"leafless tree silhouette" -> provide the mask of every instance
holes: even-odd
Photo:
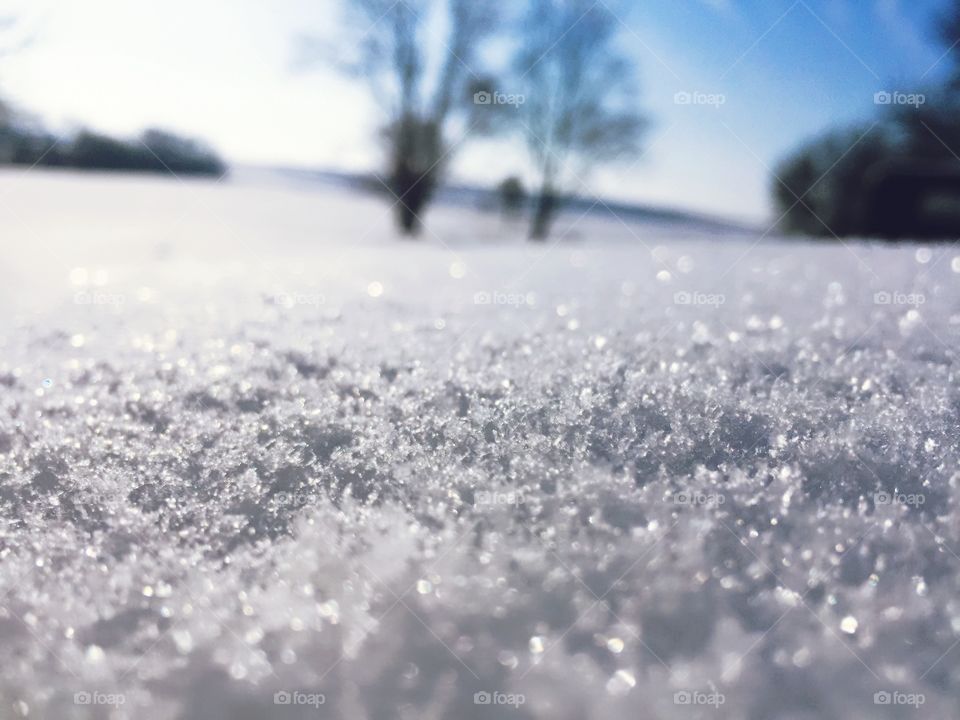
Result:
[[[15,17],[11,16],[2,16],[0,19],[0,59],[9,54],[15,49],[21,44],[13,39],[13,33],[17,21]],[[0,100],[0,128],[6,126],[10,121],[12,116],[10,109],[1,97]]]
[[[593,165],[624,159],[638,152],[646,122],[636,106],[635,64],[618,50],[616,41],[621,22],[606,5],[585,0],[529,0],[523,23],[523,40],[514,61],[515,76],[523,89],[524,103],[517,108],[532,161],[539,175],[539,187],[530,230],[531,239],[542,240],[548,236],[554,215],[571,179],[584,177]]]
[[[389,188],[396,197],[398,225],[405,234],[415,235],[421,226],[421,215],[435,192],[446,163],[455,150],[450,135],[458,122],[464,126],[464,134],[490,127],[476,111],[472,96],[490,84],[476,72],[478,49],[496,26],[497,13],[493,3],[470,0],[345,0],[346,20],[342,42],[337,43],[337,65],[348,74],[365,79],[386,114],[383,132],[389,163]]]

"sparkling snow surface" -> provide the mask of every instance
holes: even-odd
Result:
[[[300,719],[657,719],[832,720],[960,717],[960,363],[960,248],[762,241],[584,220],[561,242],[536,247],[512,239],[520,230],[464,211],[437,209],[421,243],[394,240],[382,202],[300,188],[4,173],[0,178],[4,262],[0,268],[0,710],[0,718]]]

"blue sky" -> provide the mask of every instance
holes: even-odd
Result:
[[[941,78],[949,68],[949,58],[938,63],[945,49],[931,39],[935,18],[945,3],[928,0],[679,0],[675,2],[638,3],[630,23],[640,38],[633,38],[632,51],[643,65],[644,95],[656,123],[650,135],[651,155],[640,171],[642,177],[661,186],[664,203],[675,197],[684,205],[697,203],[716,211],[760,217],[768,212],[769,168],[801,140],[830,127],[868,121],[877,114],[872,95],[881,89],[910,91]],[[674,92],[682,90],[724,94],[726,101],[720,109],[676,106],[671,101]],[[704,198],[680,199],[684,187],[692,188]]]
[[[951,65],[944,48],[930,38],[942,0],[646,0],[623,14],[622,47],[639,63],[640,101],[652,121],[645,155],[631,168],[604,169],[589,177],[590,189],[620,199],[655,203],[757,220],[770,217],[768,168],[800,141],[830,127],[865,121],[877,114],[872,95],[879,90],[915,91],[942,78]],[[369,141],[379,120],[365,89],[321,68],[303,74],[290,71],[294,37],[305,32],[324,32],[334,26],[336,0],[167,0],[87,0],[82,4],[54,0],[0,0],[3,13],[20,11],[24,26],[38,36],[30,50],[0,59],[0,91],[61,129],[79,123],[112,132],[132,133],[147,125],[161,125],[207,138],[232,161],[364,170],[377,168],[378,148]],[[525,171],[522,154],[490,141],[466,145],[451,169],[458,179],[495,183],[508,173]],[[677,105],[674,99],[677,92],[724,95],[723,106]]]

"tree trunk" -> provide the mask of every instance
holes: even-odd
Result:
[[[536,202],[529,238],[534,241],[545,241],[549,235],[557,203],[557,198],[550,184],[544,182]]]
[[[419,212],[420,208],[414,207],[409,197],[399,202],[396,206],[396,216],[398,226],[403,235],[409,238],[414,238],[419,236],[422,225],[420,221]]]
[[[393,191],[396,196],[396,217],[398,226],[403,235],[411,238],[418,236],[422,226],[422,214],[433,192],[436,179],[434,172],[430,171],[423,173],[412,170],[409,166],[401,166],[395,170],[392,186]]]
[[[397,224],[402,234],[410,238],[418,235],[422,225],[422,216],[434,194],[441,175],[440,165],[445,153],[439,129],[439,120],[432,118],[420,118],[406,111],[392,129],[393,155],[391,186],[396,201],[395,206]]]

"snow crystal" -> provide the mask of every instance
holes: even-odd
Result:
[[[949,718],[960,713],[960,478],[957,260],[947,249],[657,238],[656,251],[613,241],[543,249],[476,245],[386,244],[352,252],[333,246],[262,259],[227,247],[211,259],[130,266],[72,257],[42,294],[5,284],[12,308],[0,335],[0,691],[5,711],[42,718],[414,717],[419,718],[731,718]],[[77,304],[73,294],[94,286],[123,304]],[[918,696],[925,702],[912,716],[882,699]],[[923,295],[922,307],[898,302]]]

